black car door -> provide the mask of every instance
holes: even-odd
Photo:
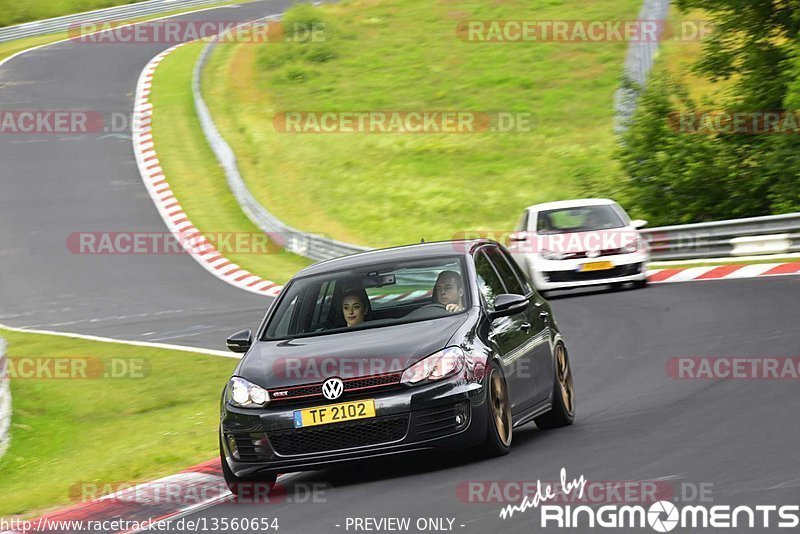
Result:
[[[529,298],[530,304],[524,314],[526,318],[526,324],[530,325],[526,348],[530,365],[528,369],[520,370],[532,392],[532,405],[547,399],[553,389],[554,369],[550,340],[551,335],[550,326],[551,319],[548,307],[543,298],[534,291],[533,286],[507,251],[498,247],[498,253],[492,256],[493,262],[501,276],[507,288],[515,290],[510,292],[524,295]]]
[[[526,313],[519,313],[514,315],[495,319],[489,327],[488,341],[494,344],[499,354],[508,389],[512,413],[518,413],[534,403],[534,392],[530,386],[528,376],[531,371],[531,355],[526,346],[530,338],[530,324]],[[506,286],[490,256],[497,252],[497,247],[484,247],[474,255],[477,278],[487,311],[494,311],[494,301],[497,295],[511,292]]]

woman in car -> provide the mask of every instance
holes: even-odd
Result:
[[[355,326],[364,322],[371,310],[369,299],[365,290],[353,288],[345,291],[342,300],[342,314],[345,320],[347,327]]]

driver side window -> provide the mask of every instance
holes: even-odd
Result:
[[[500,278],[482,249],[474,255],[478,286],[487,304],[488,310],[494,310],[494,303],[497,295],[505,293],[506,291]]]

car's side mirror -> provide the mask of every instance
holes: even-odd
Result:
[[[640,229],[646,227],[649,221],[638,219],[631,221],[631,226],[632,226],[636,229]]]
[[[248,351],[252,343],[252,333],[250,329],[240,331],[228,337],[226,341],[226,345],[229,350],[236,353],[244,353]]]
[[[493,320],[500,317],[508,316],[520,313],[526,310],[529,304],[529,300],[525,296],[516,294],[500,294],[495,299],[494,306],[494,310],[489,313],[489,317]]]

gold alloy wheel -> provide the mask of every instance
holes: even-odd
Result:
[[[563,406],[569,415],[572,416],[574,412],[574,391],[571,371],[566,351],[563,345],[560,342],[556,347],[556,367],[557,377],[561,392]]]
[[[512,437],[512,422],[510,406],[505,385],[501,375],[496,369],[491,370],[490,385],[490,402],[499,439],[507,447],[510,445]]]

